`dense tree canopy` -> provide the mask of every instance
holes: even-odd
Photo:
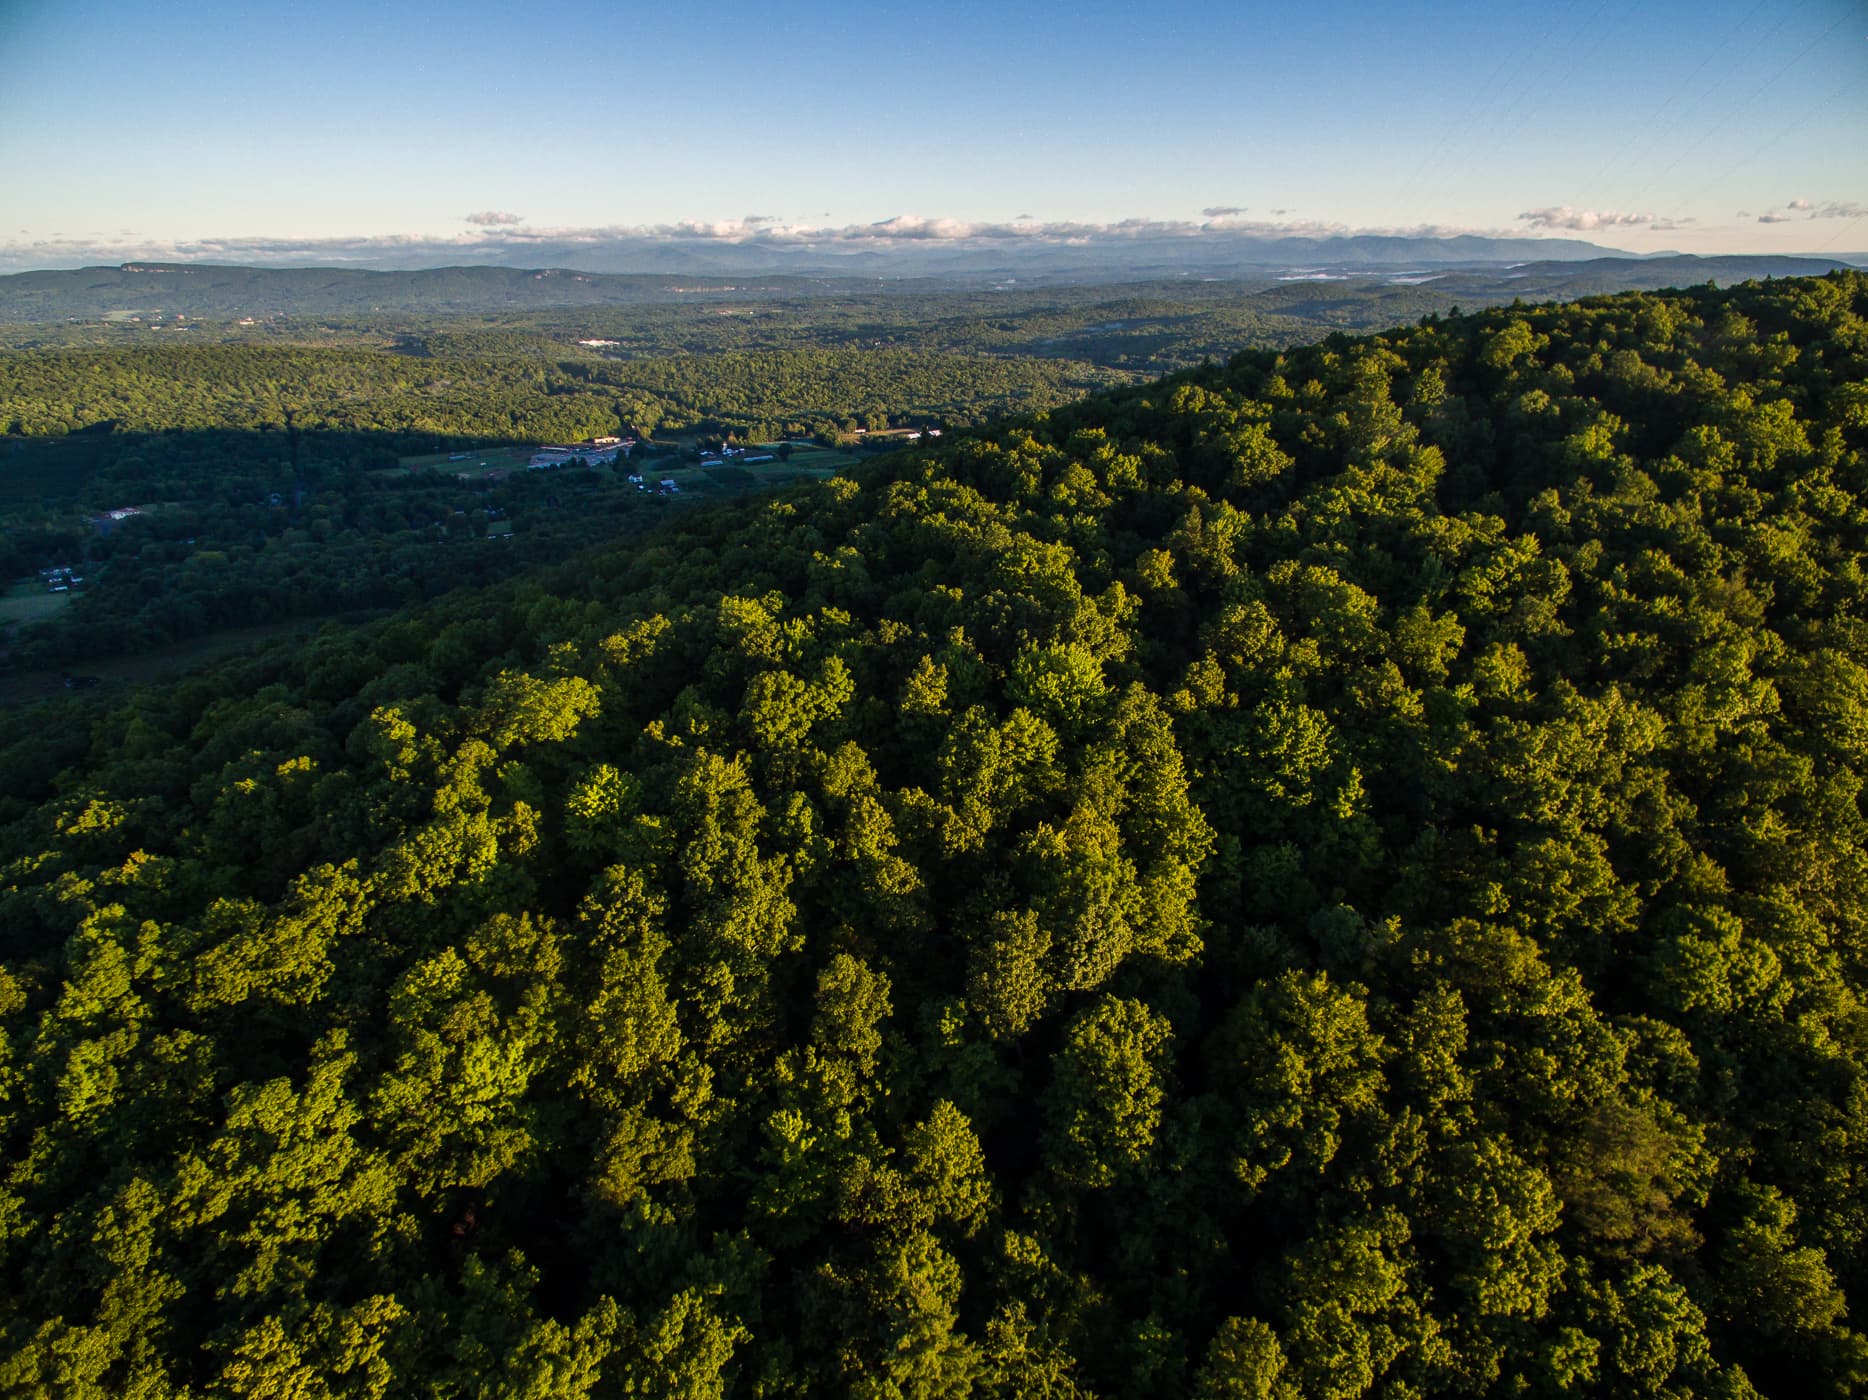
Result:
[[[819,486],[688,514],[644,541],[135,696],[48,709],[0,749],[0,1288],[9,1392],[79,1396],[1388,1396],[1845,1397],[1868,1388],[1868,818],[1868,278],[1840,277],[1499,312],[1229,362],[887,458]]]
[[[644,430],[794,425],[802,430],[875,416],[914,423],[931,417],[971,423],[999,413],[1049,408],[1091,389],[1125,382],[1129,376],[1078,361],[1025,356],[831,348],[607,359],[580,352],[576,358],[544,359],[528,341],[514,347],[462,346],[458,338],[432,337],[401,353],[367,347],[146,344],[134,348],[33,350],[0,354],[0,436],[36,437],[112,428],[127,431],[280,428],[291,418],[304,430],[444,435],[515,441],[575,441],[633,426]]]

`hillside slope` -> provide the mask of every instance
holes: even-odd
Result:
[[[841,247],[788,240],[638,240],[505,243],[389,251],[376,267],[325,264],[291,267],[141,260],[110,265],[0,272],[0,323],[157,312],[214,319],[264,315],[325,316],[377,312],[511,311],[528,308],[626,305],[697,298],[820,295],[920,277],[975,284],[1014,273],[1024,279],[1120,283],[1210,273],[1233,277],[1273,276],[1292,265],[1348,267],[1371,273],[1424,265],[1474,268],[1619,257],[1614,249],[1566,238],[1388,237],[1264,238],[1215,234],[1196,240],[1177,234],[1155,239],[1127,238],[1091,245],[1072,240],[1032,239],[960,244],[933,242]],[[0,247],[0,265],[17,265],[18,251]]]
[[[7,1173],[0,1186],[1,1387],[20,1395],[1847,1396],[1868,1387],[1868,826],[1859,800],[1868,766],[1868,277],[1838,277],[1496,313],[1210,367],[908,454],[814,489],[690,517],[645,547],[232,666],[178,688],[38,722],[0,751],[0,1094]]]

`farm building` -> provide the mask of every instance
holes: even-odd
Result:
[[[574,459],[582,459],[587,465],[594,466],[612,463],[624,448],[624,440],[612,436],[570,445],[543,447],[536,450],[528,463],[528,469],[543,469],[561,466]]]

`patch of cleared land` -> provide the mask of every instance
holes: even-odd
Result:
[[[777,462],[761,465],[759,469],[783,469],[794,470],[802,468],[812,471],[833,471],[854,465],[862,459],[856,454],[814,444],[807,445],[794,445],[789,462]],[[770,450],[774,445],[757,445],[754,455]]]
[[[534,445],[519,445],[399,457],[397,470],[413,472],[430,471],[468,477],[526,469],[534,452],[538,450]]]
[[[789,459],[750,464],[735,460],[702,464],[687,459],[698,439],[688,434],[656,440],[656,449],[630,458],[617,472],[641,473],[651,491],[664,479],[672,480],[683,493],[740,490],[826,477],[861,460],[858,454],[810,443],[791,442]],[[536,445],[507,445],[463,452],[453,451],[399,457],[396,471],[458,476],[470,479],[499,473],[522,474],[528,470]],[[782,443],[752,444],[750,455],[775,455]]]
[[[43,583],[33,580],[15,584],[0,596],[0,625],[35,622],[53,615],[69,604],[72,595],[68,592],[56,593],[49,591]]]

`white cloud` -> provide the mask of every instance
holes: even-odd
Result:
[[[509,266],[579,266],[588,261],[612,267],[659,248],[723,245],[779,250],[811,248],[822,254],[916,248],[1025,248],[1179,242],[1248,253],[1252,245],[1283,238],[1323,239],[1361,235],[1443,238],[1465,235],[1536,240],[1527,230],[1428,225],[1367,227],[1288,217],[1288,210],[1260,220],[1228,216],[1201,221],[1130,219],[1107,222],[1035,221],[1026,216],[1009,222],[980,222],[909,214],[869,223],[834,226],[782,221],[768,215],[650,225],[542,227],[522,223],[517,216],[487,210],[470,217],[473,228],[452,235],[394,234],[328,238],[224,237],[185,240],[46,238],[0,243],[0,269],[108,264],[141,260],[257,265],[389,265],[405,267],[455,262],[497,262]]]
[[[1675,223],[1656,214],[1584,209],[1563,205],[1531,210],[1519,214],[1518,219],[1538,229],[1583,232],[1616,227],[1645,227],[1663,229],[1675,227]]]
[[[1205,208],[1201,211],[1204,218],[1210,219],[1233,218],[1244,214],[1249,211],[1247,207],[1239,206],[1212,206]]]
[[[1826,201],[1820,204],[1808,198],[1798,198],[1758,215],[1757,222],[1769,224],[1791,222],[1794,216],[1801,215],[1804,220],[1853,219],[1868,217],[1868,207],[1856,201]]]
[[[474,212],[465,216],[465,222],[487,228],[518,225],[524,221],[522,215],[503,211],[486,210]]]

